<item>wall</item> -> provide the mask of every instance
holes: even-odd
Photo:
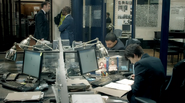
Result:
[[[114,4],[113,0],[107,0],[106,11],[107,12],[111,13],[110,14],[110,17],[113,25],[113,8]]]
[[[162,0],[159,0],[158,18],[158,22],[157,27],[137,27],[136,25],[136,38],[143,38],[143,40],[153,40],[154,36],[154,31],[161,31],[161,24],[162,8]],[[172,7],[176,6],[177,4],[180,8],[180,6],[183,6],[184,8],[183,7],[175,17],[173,13],[172,15],[170,12],[170,23],[169,30],[173,29],[174,28],[179,28],[179,25],[181,28],[185,28],[185,23],[184,20],[183,15],[185,18],[185,12],[184,14],[185,8],[185,2],[184,0],[171,0],[171,7],[170,9],[172,9]],[[172,39],[180,42],[184,41],[181,39]],[[182,21],[184,24],[184,25],[182,25]],[[181,23],[181,27],[180,25],[180,22]],[[177,23],[178,21],[179,23]]]
[[[158,12],[158,16],[157,27],[138,27],[136,26],[135,34],[135,38],[143,38],[143,40],[153,40],[154,38],[154,31],[160,31],[161,29],[161,23],[162,9],[162,0],[159,0]],[[147,21],[142,21],[145,22]],[[137,10],[136,11],[137,13]]]
[[[34,6],[40,7],[41,3],[21,3],[21,14],[28,15],[26,16],[31,15],[31,12],[34,12]]]

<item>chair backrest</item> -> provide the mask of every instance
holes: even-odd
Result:
[[[174,66],[172,75],[170,80],[165,90],[174,90],[174,88],[178,88],[182,86],[185,79],[185,59],[184,59],[180,61]]]
[[[141,42],[140,41],[140,40],[134,38],[130,38],[127,40],[126,41],[125,47],[126,47],[130,44],[139,44],[139,46]]]
[[[115,28],[114,33],[117,37],[120,37],[122,34],[122,30],[118,29],[116,29]]]
[[[185,103],[185,98],[184,100],[185,94],[185,89],[184,91],[185,83],[184,85],[185,79],[185,59],[184,59],[180,61],[174,66],[172,75],[168,83],[167,82],[167,86],[164,88],[163,89],[162,93],[161,91],[161,95],[160,99],[161,99],[159,103]]]

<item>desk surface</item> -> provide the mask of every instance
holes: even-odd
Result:
[[[8,71],[9,72],[19,72],[19,74],[22,70],[22,64],[18,62],[6,61],[8,60],[1,59],[0,62],[0,74],[4,74],[3,73]],[[51,87],[51,85],[50,85],[48,90],[43,91],[44,93],[44,103],[49,103],[49,99],[54,98],[55,98],[53,91]],[[0,97],[0,102],[2,102],[7,95],[9,93],[16,92],[16,91],[8,89],[2,87],[2,85],[0,85],[0,92],[1,90]],[[109,96],[110,100],[109,98],[107,102],[110,103],[110,101],[114,101],[115,99],[118,100],[118,98]],[[126,100],[126,97],[123,97],[124,100]],[[126,101],[122,103],[127,103]],[[22,57],[17,57],[20,58]],[[42,76],[41,77],[42,79]]]

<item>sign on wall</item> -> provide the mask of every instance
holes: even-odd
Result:
[[[131,33],[132,17],[132,0],[115,0],[115,29],[120,29],[124,32],[122,33]]]

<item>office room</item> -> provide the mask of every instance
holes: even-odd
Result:
[[[132,91],[132,87],[120,86],[114,83],[123,82],[125,78],[131,85],[134,80],[131,76],[136,72],[134,69],[135,64],[131,62],[129,58],[125,57],[125,51],[129,44],[137,44],[141,46],[144,53],[161,61],[165,72],[166,80],[170,83],[169,81],[173,74],[175,68],[179,67],[177,64],[182,62],[184,58],[184,39],[185,21],[184,6],[185,2],[182,0],[173,0],[169,1],[161,0],[68,0],[48,0],[50,8],[46,14],[47,25],[49,29],[48,36],[49,39],[42,40],[34,36],[35,30],[36,14],[40,11],[45,10],[40,6],[45,0],[0,0],[0,20],[0,32],[0,46],[0,68],[1,78],[5,77],[9,77],[9,78],[1,80],[1,84],[8,82],[12,82],[23,81],[27,79],[39,84],[31,90],[23,90],[31,93],[36,92],[44,98],[43,101],[56,102],[62,101],[64,103],[73,102],[78,99],[79,95],[73,96],[71,95],[78,94],[76,89],[88,91],[87,94],[94,97],[87,101],[91,103],[93,98],[99,98],[101,103],[101,97],[105,102],[109,103],[113,100],[118,100],[122,103],[126,103],[130,101],[127,97],[128,91]],[[64,31],[66,32],[68,28],[62,30],[63,23],[57,24],[56,25],[55,18],[58,14],[64,17],[63,21],[68,17],[73,18],[73,35],[66,39],[62,37]],[[120,50],[117,50],[107,47],[107,34],[112,34],[116,35],[116,45],[119,40],[124,45],[124,49]],[[29,63],[25,63],[29,60],[35,61],[30,65],[39,68],[39,73],[28,74],[32,72],[23,70]],[[0,97],[0,101],[5,101],[8,94],[19,90],[13,90],[3,86],[0,88],[4,91]],[[95,83],[96,79],[106,79],[106,84],[101,83],[99,84]],[[92,67],[93,63],[95,67],[84,72],[83,68]],[[15,78],[14,80],[8,80],[13,74]],[[117,90],[111,85],[121,87]],[[33,55],[30,59],[26,57],[28,55]],[[90,63],[89,65],[83,65],[85,62]],[[183,86],[178,88],[182,91]],[[37,62],[33,59],[33,58],[37,58]],[[72,98],[67,98],[69,94]],[[82,55],[87,52],[86,56]],[[70,8],[66,10],[66,6]],[[35,53],[28,54],[33,51]],[[60,93],[56,91],[60,89]],[[37,56],[40,55],[40,60]],[[36,63],[39,65],[32,65]],[[89,60],[89,58],[95,58]],[[118,76],[112,76],[116,74]],[[113,91],[114,88],[117,91]],[[38,101],[36,98],[34,101]]]

